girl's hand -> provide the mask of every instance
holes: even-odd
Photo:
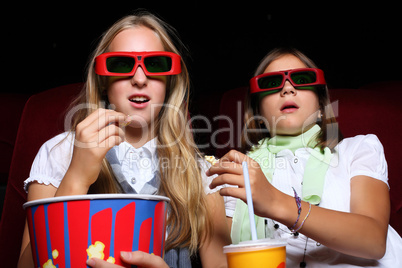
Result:
[[[211,183],[210,188],[214,188],[225,184],[236,185],[239,187],[225,187],[220,190],[220,194],[224,196],[230,196],[241,199],[245,202],[247,202],[242,166],[242,162],[246,161],[248,165],[250,181],[250,185],[255,213],[257,216],[267,217],[271,216],[273,212],[270,208],[275,208],[274,203],[277,199],[277,195],[281,193],[271,185],[263,173],[258,163],[249,157],[235,150],[232,150],[222,157],[217,164],[214,165],[207,171],[207,175],[210,176],[214,174],[219,174]]]
[[[64,183],[70,182],[75,185],[76,191],[71,191],[70,194],[85,194],[89,188],[96,180],[100,172],[102,161],[109,150],[114,146],[119,144],[124,141],[124,132],[122,127],[127,124],[128,117],[122,113],[111,110],[103,109],[98,109],[91,114],[76,126],[74,149],[71,162],[65,177],[69,177],[69,180],[63,180]]]
[[[138,251],[133,252],[121,252],[121,257],[124,262],[128,264],[136,265],[140,267],[147,268],[169,268],[162,258],[156,255],[152,255],[144,252]],[[92,258],[87,261],[87,265],[94,268],[105,268],[122,267],[117,265],[109,263],[103,260],[95,258]]]

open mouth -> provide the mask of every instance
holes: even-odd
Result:
[[[281,111],[289,109],[298,109],[298,107],[293,105],[288,105],[290,106],[286,106],[282,108],[281,107]]]
[[[133,102],[139,104],[145,103],[150,101],[150,99],[144,96],[136,96],[134,97],[129,99],[130,102]]]
[[[282,111],[294,111],[300,108],[299,107],[299,106],[293,102],[288,102],[284,103],[282,107],[279,109]]]

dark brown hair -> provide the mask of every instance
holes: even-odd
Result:
[[[331,105],[327,86],[319,88],[314,92],[317,94],[319,102],[319,108],[322,115],[321,119],[316,122],[322,128],[317,138],[318,142],[317,146],[322,149],[328,147],[332,150],[343,138],[336,121],[334,113]],[[245,104],[244,128],[242,138],[242,152],[248,152],[253,145],[257,145],[260,140],[264,138],[270,138],[269,130],[265,126],[265,124],[260,123],[262,117],[259,110],[259,106],[260,98],[253,96],[248,91]],[[256,76],[262,74],[270,63],[285,55],[292,55],[296,57],[305,64],[307,68],[318,68],[314,62],[304,54],[298,50],[293,48],[276,48],[268,53],[261,62],[253,75]]]

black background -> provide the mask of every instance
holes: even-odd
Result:
[[[96,45],[101,34],[117,20],[139,8],[144,8],[156,14],[176,28],[182,41],[187,47],[189,52],[186,60],[192,77],[192,98],[218,95],[223,92],[247,84],[259,62],[270,49],[279,46],[293,46],[304,52],[324,70],[328,84],[333,88],[354,88],[373,82],[385,80],[402,80],[401,67],[401,15],[396,1],[394,6],[383,2],[356,6],[356,3],[322,2],[317,6],[308,1],[278,4],[273,2],[245,1],[240,3],[211,1],[156,2],[122,2],[115,1],[91,3],[82,1],[80,4],[57,2],[50,4],[12,3],[2,8],[3,42],[2,60],[3,69],[8,69],[3,76],[2,91],[33,94],[57,86],[85,80],[85,70],[89,55]]]

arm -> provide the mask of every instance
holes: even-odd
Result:
[[[206,239],[199,251],[203,267],[227,267],[226,257],[223,252],[223,246],[231,244],[229,229],[227,223],[226,224],[225,207],[223,197],[217,192],[207,196],[207,203],[211,214],[210,215],[213,221],[213,230],[208,239]]]
[[[98,109],[90,115],[77,126],[76,133],[76,139],[72,159],[69,167],[58,188],[50,184],[46,185],[35,182],[29,184],[27,201],[29,201],[57,196],[70,195],[86,194],[91,184],[95,182],[99,174],[102,160],[105,156],[108,150],[122,141],[124,137],[124,132],[117,124],[125,122],[126,116],[113,110]],[[30,241],[27,224],[25,226],[22,242],[19,263],[19,267],[33,267],[33,262],[31,252]]]
[[[352,179],[351,186],[351,212],[349,213],[336,211],[314,206],[312,206],[310,215],[300,231],[307,236],[333,249],[346,254],[369,259],[381,259],[385,253],[387,232],[390,208],[388,194],[388,188],[386,184],[382,182],[372,178],[364,176],[357,176]],[[277,220],[288,226],[292,226],[296,218],[296,212],[293,197],[288,196],[283,199],[282,208],[277,208]],[[305,215],[308,211],[308,203],[302,201],[302,214],[300,218],[304,219]],[[278,213],[280,209],[282,209],[282,213]],[[294,218],[294,220],[288,220]]]
[[[31,249],[30,240],[27,221],[26,221],[23,235],[22,240],[20,255],[19,261],[17,266],[23,268],[30,267],[34,267]],[[39,199],[53,197],[58,189],[51,185],[45,185],[35,182],[30,184],[27,199],[27,201],[30,201]]]
[[[380,259],[385,253],[387,232],[390,208],[388,188],[385,183],[366,176],[357,176],[351,179],[351,213],[346,213],[313,206],[309,216],[300,232],[325,245],[340,252],[359,257],[374,259]],[[285,194],[276,189],[267,181],[258,164],[250,158],[236,151],[231,151],[224,157],[228,162],[213,166],[209,171],[209,175],[214,174],[220,174],[211,184],[212,188],[225,183],[236,185],[240,188],[224,188],[220,190],[220,194],[237,197],[246,202],[246,196],[241,164],[243,159],[249,162],[250,181],[252,190],[255,213],[260,216],[271,218],[291,227],[297,219],[297,209],[295,204],[294,197]],[[302,201],[302,212],[300,218],[304,219],[309,209],[308,203]]]
[[[112,147],[121,143],[124,139],[124,131],[117,125],[125,123],[126,115],[112,110],[98,109],[91,114],[76,127],[76,133],[73,153],[71,162],[69,167],[55,194],[57,196],[74,195],[87,194],[89,188],[96,180],[101,169],[102,161],[108,152]]]

